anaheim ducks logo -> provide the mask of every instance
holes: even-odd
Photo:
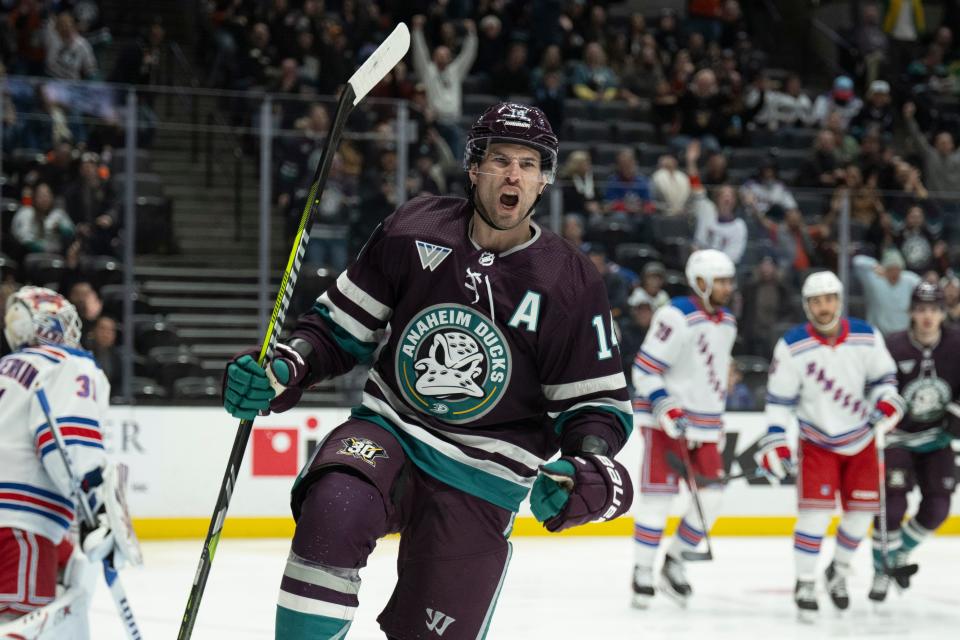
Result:
[[[399,386],[406,401],[418,410],[450,423],[470,422],[483,416],[496,406],[510,380],[511,364],[509,349],[503,334],[486,317],[463,305],[447,304],[428,308],[412,319],[402,333],[396,356],[396,369]]]
[[[947,405],[952,397],[951,388],[947,382],[936,376],[920,377],[907,384],[903,390],[903,396],[908,402],[910,416],[914,419],[921,422],[930,422],[941,419],[945,415]]]

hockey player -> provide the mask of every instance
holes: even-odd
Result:
[[[372,360],[388,321],[391,329],[369,373],[361,406],[322,443],[293,486],[292,505],[297,524],[278,599],[275,638],[289,640],[344,637],[358,605],[359,570],[380,537],[395,531],[401,534],[396,591],[378,619],[387,637],[405,640],[443,635],[444,640],[481,637],[486,633],[511,554],[509,538],[517,509],[529,493],[534,515],[551,531],[621,515],[633,500],[628,472],[614,459],[632,429],[629,400],[604,287],[594,266],[579,251],[529,218],[556,170],[558,142],[541,110],[510,102],[488,108],[469,132],[464,159],[469,198],[421,196],[403,205],[380,225],[358,257],[303,317],[263,370],[249,354],[229,363],[225,377],[225,407],[236,417],[252,419],[260,410],[283,411],[296,404],[304,388]],[[545,463],[560,449],[560,460]]]
[[[888,348],[897,366],[897,382],[907,406],[905,417],[887,440],[886,463],[888,550],[887,567],[901,567],[907,565],[909,553],[939,527],[949,514],[952,493],[955,487],[954,460],[951,440],[960,436],[960,407],[956,404],[960,390],[960,332],[943,326],[945,314],[943,292],[937,285],[923,282],[912,293],[910,330],[889,336]],[[869,598],[877,602],[884,601],[890,585],[890,576],[884,571],[879,536],[879,523],[875,523],[873,543],[874,562],[876,571]],[[907,494],[918,485],[922,496],[916,513],[903,524],[907,509]],[[909,585],[908,578],[898,580],[904,588]]]
[[[633,384],[637,395],[633,402],[636,424],[642,427],[644,450],[640,482],[640,496],[635,511],[633,602],[636,607],[645,609],[654,594],[653,566],[672,500],[679,490],[678,474],[667,462],[667,453],[679,454],[687,447],[696,476],[720,480],[724,466],[717,445],[721,437],[726,396],[726,378],[737,331],[736,319],[725,306],[733,294],[735,269],[729,257],[720,251],[709,249],[693,252],[686,265],[686,278],[694,295],[675,298],[656,312],[633,367]],[[700,487],[700,494],[707,522],[701,522],[692,503],[681,522],[676,537],[668,548],[662,569],[660,584],[664,592],[684,605],[693,592],[685,574],[682,554],[684,550],[694,551],[717,515],[721,496],[720,483]]]
[[[90,353],[80,349],[81,325],[76,309],[57,292],[27,285],[11,295],[6,304],[4,333],[12,352],[0,360],[0,620],[16,618],[50,604],[55,598],[58,569],[65,566],[74,548],[67,533],[77,518],[70,479],[37,396],[45,396],[77,471],[82,474],[85,494],[98,514],[98,528],[80,527],[80,543],[89,560],[96,562],[105,558],[120,564],[122,551],[105,510],[105,501],[112,499],[104,480],[107,463],[100,424],[109,404],[110,385]],[[72,598],[73,606],[59,608],[64,614],[49,617],[45,638],[87,638],[85,598]],[[76,580],[71,588],[90,589],[90,581]]]
[[[873,429],[888,431],[898,423],[903,411],[903,402],[897,392],[894,364],[878,331],[864,321],[842,316],[842,284],[834,274],[825,270],[807,276],[801,291],[804,310],[809,322],[790,329],[776,344],[769,372],[766,407],[768,430],[756,455],[758,465],[775,480],[784,480],[796,468],[784,433],[795,419],[799,425],[798,517],[794,537],[796,577],[795,600],[801,619],[810,620],[818,608],[815,592],[816,562],[839,492],[843,513],[838,530],[835,557],[826,570],[826,586],[834,606],[842,610],[849,606],[846,579],[855,550],[869,529],[871,517],[878,510],[878,470]]]

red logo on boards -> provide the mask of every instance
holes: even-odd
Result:
[[[299,471],[298,453],[299,449],[299,430],[295,428],[261,428],[253,430],[252,465],[252,476],[296,476]]]

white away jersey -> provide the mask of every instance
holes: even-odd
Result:
[[[679,297],[671,300],[669,304],[656,311],[647,334],[634,362],[632,377],[637,396],[633,402],[636,426],[658,427],[651,408],[669,395],[679,403],[688,416],[687,440],[701,442],[716,442],[720,439],[726,398],[727,378],[732,349],[737,333],[736,319],[728,310],[722,309],[715,315],[708,315],[695,297]]]
[[[777,342],[769,372],[766,403],[767,426],[785,428],[796,418],[800,438],[818,446],[845,455],[852,455],[862,450],[873,438],[869,417],[877,401],[897,391],[896,368],[881,335],[867,322],[852,318],[841,320],[841,331],[834,345],[830,345],[809,323],[793,327]]]
[[[21,349],[0,359],[0,527],[12,527],[36,533],[58,544],[74,519],[74,504],[70,494],[70,483],[37,397],[38,392],[46,395],[59,430],[70,451],[72,461],[81,476],[106,463],[100,421],[109,404],[110,385],[91,354],[82,350],[46,345]]]

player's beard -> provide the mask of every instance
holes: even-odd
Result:
[[[479,193],[474,204],[484,214],[481,219],[485,217],[495,224],[501,231],[509,231],[515,229],[525,223],[535,200],[531,201],[523,188],[517,188],[517,202],[509,211],[503,211],[499,205],[503,187],[499,187],[488,196]]]

